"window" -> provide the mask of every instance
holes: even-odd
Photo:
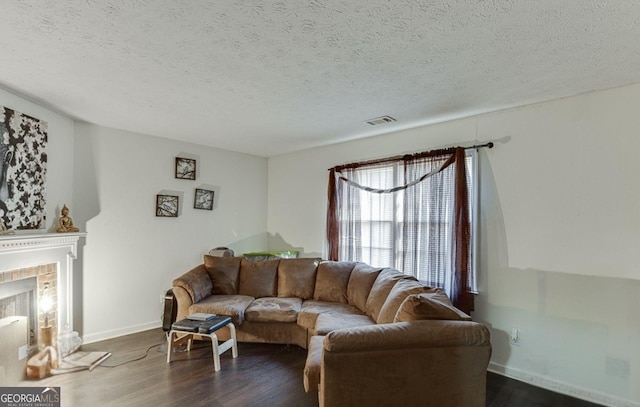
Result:
[[[452,154],[433,154],[427,157],[396,159],[336,168],[339,176],[335,178],[335,205],[332,209],[337,233],[329,236],[330,244],[337,244],[337,259],[345,261],[361,261],[376,267],[391,267],[413,276],[431,286],[443,288],[449,295],[448,288],[452,286],[455,257],[453,251],[455,246],[454,231],[455,186],[457,165],[449,165]],[[468,150],[464,156],[468,199],[463,203],[466,213],[467,231],[472,232],[466,243],[465,281],[466,291],[475,292],[475,283],[473,261],[474,211],[473,198],[476,191],[476,150]]]

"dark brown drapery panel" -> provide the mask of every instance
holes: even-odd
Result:
[[[469,282],[469,273],[472,271],[469,263],[470,256],[471,232],[469,214],[469,207],[470,203],[467,185],[465,163],[465,152],[463,148],[457,148],[455,154],[455,161],[456,171],[455,180],[454,213],[452,263],[454,266],[452,278],[452,286],[448,293],[450,296],[453,304],[464,312],[469,313],[474,309],[473,295],[470,291]]]
[[[469,197],[467,186],[465,163],[465,149],[460,147],[357,163],[353,163],[329,169],[327,225],[328,256],[329,260],[351,260],[364,261],[359,256],[361,251],[353,247],[354,242],[358,242],[360,237],[358,233],[362,228],[360,224],[344,225],[345,219],[341,219],[348,207],[359,207],[360,200],[351,188],[355,188],[375,194],[387,194],[402,193],[405,200],[402,211],[408,211],[404,217],[408,220],[401,227],[403,257],[424,249],[425,245],[445,244],[451,247],[451,259],[434,258],[428,261],[438,262],[439,270],[445,266],[449,269],[448,276],[436,277],[438,281],[428,283],[444,288],[456,306],[467,313],[473,309],[473,296],[469,289],[470,257],[470,240]],[[445,227],[429,220],[420,220],[422,211],[415,208],[422,203],[414,201],[426,195],[430,206],[442,206],[437,196],[443,184],[453,182],[453,187],[445,190],[454,195],[447,202],[453,201],[449,210],[451,222],[451,234],[432,232],[433,228]],[[358,170],[375,169],[398,162],[403,170],[401,185],[396,185],[384,187],[365,185],[366,178],[358,179]],[[412,258],[397,260],[395,265],[400,270],[417,276],[430,267]],[[439,240],[430,243],[424,243],[433,233]],[[437,186],[424,188],[423,181],[430,179],[429,183]],[[450,236],[450,241],[441,241],[444,235]],[[341,253],[341,247],[348,247],[348,253]],[[414,195],[413,189],[421,189],[420,194]],[[418,224],[418,230],[406,230]],[[374,264],[374,266],[395,266],[382,264]],[[444,176],[444,169],[451,167]],[[344,245],[345,240],[352,246]]]
[[[328,251],[328,260],[338,261],[339,235],[339,231],[337,207],[337,198],[335,169],[331,168],[329,173],[328,196],[327,227]]]

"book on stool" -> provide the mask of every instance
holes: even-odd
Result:
[[[209,321],[216,317],[216,314],[204,313],[194,313],[187,316],[187,319],[191,320],[200,321]]]
[[[171,325],[173,330],[196,333],[209,334],[231,322],[231,318],[227,316],[214,316],[213,318],[207,321],[194,320],[187,318],[176,322]]]

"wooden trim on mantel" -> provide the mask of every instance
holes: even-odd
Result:
[[[56,233],[25,231],[16,231],[15,234],[10,234],[0,235],[0,249],[8,247],[25,246],[33,244],[34,245],[57,243],[65,243],[71,241],[76,241],[83,237],[86,237],[87,232]]]

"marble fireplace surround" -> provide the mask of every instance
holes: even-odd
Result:
[[[59,333],[64,327],[73,330],[73,262],[77,256],[77,248],[79,239],[86,236],[86,233],[68,233],[22,232],[18,231],[13,235],[0,235],[0,293],[2,289],[2,284],[26,278],[33,277],[33,272],[23,272],[29,269],[38,268],[46,270],[51,267],[40,267],[55,264],[56,274],[55,280],[57,299],[56,320]]]

